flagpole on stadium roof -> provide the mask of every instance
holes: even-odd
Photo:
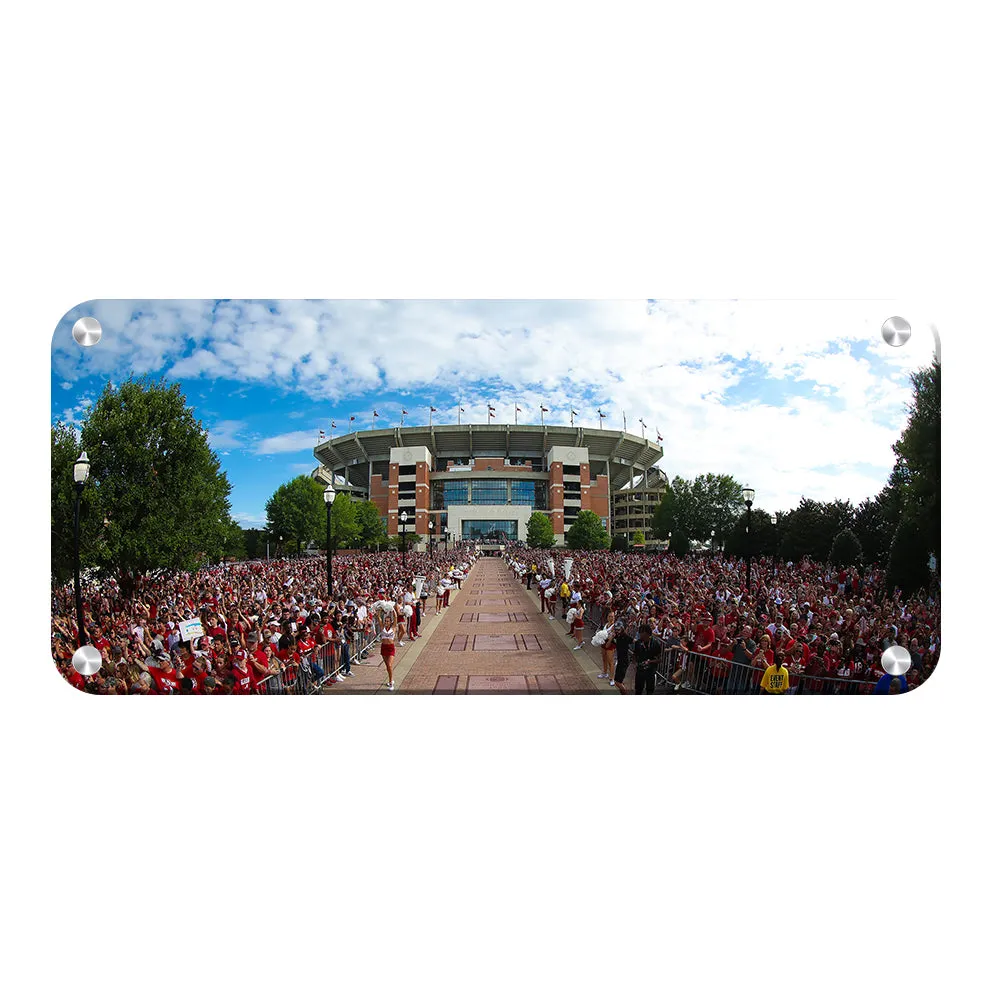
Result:
[[[603,420],[607,415],[598,410],[599,424],[600,429],[603,430]]]
[[[375,429],[375,420],[378,416],[377,410],[373,410],[372,427],[373,432]]]

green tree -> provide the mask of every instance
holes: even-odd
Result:
[[[360,533],[359,538],[360,544],[364,546],[385,545],[388,540],[384,523],[376,505],[370,501],[365,501],[355,504],[355,515],[356,523]]]
[[[730,475],[700,474],[691,485],[691,508],[687,524],[682,524],[692,538],[703,541],[709,539],[713,530],[720,539],[730,532],[741,512],[746,512],[742,497],[742,484]]]
[[[677,501],[673,486],[665,484],[661,499],[654,509],[651,521],[651,533],[656,539],[666,540],[671,533],[677,528]],[[675,477],[674,483],[682,483],[679,477]]]
[[[73,474],[73,467],[82,449],[72,428],[58,420],[51,428],[51,572],[54,582],[63,583],[72,578],[75,562],[74,522],[76,495]],[[102,540],[102,521],[95,483],[91,477],[84,486],[81,497],[80,520],[81,566],[94,565],[99,558],[99,550]]]
[[[224,520],[222,542],[218,553],[220,557],[240,559],[245,559],[247,554],[244,530],[228,515]]]
[[[623,535],[615,535],[611,541],[610,549],[614,552],[624,552],[628,550],[628,543],[627,536]]]
[[[127,591],[131,575],[155,568],[195,568],[203,559],[223,550],[230,527],[229,500],[230,484],[208,442],[206,432],[187,404],[179,385],[132,376],[114,389],[109,382],[85,419],[81,432],[81,444],[90,457],[99,517],[109,519],[97,559],[120,577]]]
[[[829,556],[829,563],[839,567],[847,567],[856,565],[860,563],[863,551],[861,544],[854,532],[846,528],[837,534],[833,540]]]
[[[798,560],[806,556],[826,561],[836,534],[851,527],[855,520],[855,513],[849,502],[839,500],[823,503],[803,497],[798,507],[783,520],[781,533],[780,554],[782,559]]]
[[[636,546],[645,546],[645,536],[643,530],[636,530],[632,539],[632,544]]]
[[[679,476],[674,477],[654,511],[651,528],[654,537],[665,539],[677,530],[681,530],[690,539],[707,541],[715,529],[717,537],[724,537],[730,533],[744,507],[742,499],[742,485],[731,476],[724,474],[700,474],[692,482]]]
[[[312,540],[325,543],[325,524],[326,520],[325,503],[323,499],[324,485],[307,475],[301,475],[278,487],[266,503],[267,529],[274,536],[283,536],[285,551],[293,540],[298,551],[303,544]]]
[[[905,469],[907,483],[904,493],[905,515],[916,528],[915,542],[927,555],[940,552],[941,513],[940,509],[941,454],[940,396],[941,390],[941,377],[940,364],[935,360],[929,368],[922,369],[911,376],[914,398],[909,411],[909,422],[893,449]]]
[[[777,542],[776,526],[771,524],[770,514],[762,510],[756,509],[751,510],[749,538],[747,534],[747,514],[744,508],[743,514],[737,519],[729,533],[725,538],[725,551],[734,556],[744,556],[748,554],[754,557],[774,554]]]
[[[243,529],[244,539],[244,548],[246,553],[246,557],[251,560],[260,558],[264,556],[266,551],[264,538],[264,534],[260,529],[254,528],[249,529]]]
[[[930,583],[929,557],[926,551],[924,530],[916,518],[904,517],[896,531],[890,549],[886,580],[888,588],[900,587],[906,596]]]
[[[600,517],[594,511],[582,510],[577,517],[574,523],[565,534],[566,545],[573,549],[589,550],[606,549],[610,547],[610,537],[602,525]]]
[[[670,540],[669,552],[679,558],[684,558],[690,550],[690,541],[686,533],[681,529],[677,529],[672,532]]]
[[[529,518],[527,524],[527,533],[526,542],[529,548],[536,548],[547,549],[552,547],[554,543],[554,531],[551,519],[540,511],[535,511]]]
[[[358,521],[358,505],[351,500],[347,493],[338,493],[331,508],[331,540],[334,552],[339,547],[349,547],[356,543],[362,536],[362,529]],[[321,537],[322,543],[325,547],[325,533]]]

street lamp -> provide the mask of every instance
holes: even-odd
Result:
[[[324,491],[323,497],[326,504],[327,516],[326,524],[327,584],[328,600],[332,595],[332,564],[331,541],[331,518],[332,506],[336,496],[336,492],[331,484]]]
[[[433,517],[428,517],[428,533],[431,546],[431,551],[433,554],[434,548],[434,538],[433,538],[435,522]]]
[[[83,488],[89,476],[90,464],[87,454],[84,450],[73,466],[73,474],[75,490],[74,531],[74,582],[79,644],[83,646],[86,641],[83,613],[80,580],[80,506]]]
[[[716,532],[713,528],[711,532],[710,545],[711,551],[714,555],[715,547],[715,540],[714,542]]]
[[[755,489],[748,487],[744,487],[742,491],[743,501],[747,508],[747,522],[746,533],[747,537],[746,556],[746,579],[748,596],[750,589],[750,531],[751,511],[753,502],[755,495]]]
[[[778,543],[776,527],[777,521],[777,515],[773,512],[770,516],[770,520],[775,529],[775,536],[773,558],[773,570],[776,571],[776,564]]]
[[[401,537],[403,552],[403,568],[405,572],[407,562],[406,557],[406,552],[405,533],[408,517],[407,513],[404,511],[399,514],[399,521],[402,526]]]

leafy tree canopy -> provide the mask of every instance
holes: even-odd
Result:
[[[610,545],[610,537],[602,525],[600,517],[594,511],[582,510],[577,517],[574,523],[565,534],[566,545],[570,548],[585,550],[607,549]]]
[[[128,588],[128,575],[158,568],[194,568],[206,559],[221,557],[234,535],[229,509],[230,484],[208,442],[206,432],[187,404],[179,385],[132,376],[115,388],[109,382],[84,419],[79,442],[91,460],[92,503],[88,515],[101,521],[101,531],[95,538],[93,521],[88,526],[90,533],[81,543],[86,561],[103,565],[117,573]]]
[[[526,541],[529,548],[551,548],[554,543],[554,531],[551,519],[540,511],[536,511],[528,518]]]
[[[679,529],[690,539],[707,541],[715,530],[717,537],[724,537],[730,533],[741,512],[745,512],[742,497],[742,484],[728,474],[701,474],[691,481],[675,476],[654,512],[651,528],[654,536],[663,539]]]
[[[278,487],[266,503],[267,527],[272,536],[282,536],[286,547],[293,540],[298,548],[312,540],[325,542],[325,503],[323,499],[324,485],[307,475],[301,475]]]
[[[856,565],[860,563],[863,551],[860,543],[853,531],[846,529],[836,535],[833,540],[829,556],[829,563],[839,567],[847,567]]]

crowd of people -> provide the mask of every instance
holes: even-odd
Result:
[[[668,553],[652,555],[575,551],[567,568],[564,554],[515,546],[506,553],[511,571],[527,588],[538,588],[540,608],[552,618],[565,617],[571,635],[585,619],[596,633],[592,641],[603,649],[601,678],[624,693],[668,692],[797,694],[894,693],[921,685],[933,670],[940,655],[940,595],[923,591],[909,597],[887,587],[883,571],[877,568],[836,567],[808,559],[780,564],[768,559],[752,561],[748,587],[745,561],[720,553],[678,558]],[[908,672],[897,678],[884,673],[880,658],[890,646],[906,647],[912,660]],[[633,683],[625,687],[631,666]]]
[[[683,692],[738,694],[896,693],[921,685],[933,670],[940,655],[940,595],[923,591],[907,598],[888,588],[880,568],[835,567],[808,559],[796,563],[752,562],[748,588],[745,561],[722,554],[689,555],[574,552],[567,566],[566,554],[511,545],[505,556],[512,573],[538,598],[541,613],[563,621],[581,650],[587,628],[603,659],[599,678],[624,693]],[[351,681],[353,657],[376,647],[385,667],[387,690],[394,690],[393,667],[399,646],[420,638],[420,623],[427,614],[443,614],[478,555],[470,544],[448,553],[408,553],[406,568],[399,552],[335,556],[332,593],[328,595],[325,557],[256,560],[186,572],[157,571],[123,579],[96,576],[83,584],[84,638],[101,652],[103,668],[89,678],[77,672],[70,661],[80,642],[73,584],[54,589],[52,651],[57,666],[72,685],[97,694],[238,694],[299,692]],[[906,647],[912,664],[904,675],[892,678],[882,671],[881,654],[892,645]],[[199,618],[204,635],[186,640],[180,623]]]
[[[258,560],[208,567],[195,572],[156,571],[121,579],[94,574],[82,584],[85,641],[99,650],[103,661],[98,673],[85,677],[72,666],[73,652],[81,645],[73,584],[54,589],[52,601],[52,653],[58,669],[75,688],[98,694],[270,694],[310,692],[328,684],[350,683],[353,674],[351,656],[377,643],[393,691],[393,665],[398,646],[420,638],[420,622],[427,613],[442,614],[476,558],[473,546],[460,546],[446,553],[407,553],[405,569],[400,552],[339,555],[332,560],[333,590],[328,595],[325,557]],[[181,623],[199,620],[203,636],[184,638]]]

